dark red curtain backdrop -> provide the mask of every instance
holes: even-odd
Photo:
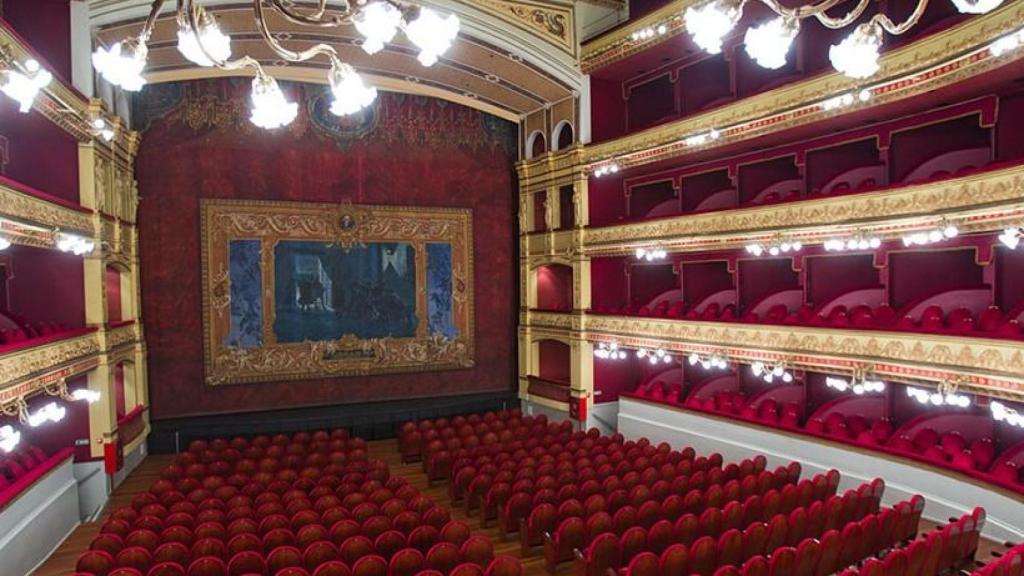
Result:
[[[289,128],[271,133],[253,127],[248,121],[249,81],[236,78],[151,86],[136,101],[134,114],[144,135],[136,166],[139,185],[143,317],[149,354],[149,381],[154,419],[192,415],[512,390],[515,372],[515,315],[518,283],[514,247],[516,236],[515,125],[471,109],[440,100],[381,92],[373,110],[341,121],[327,111],[331,98],[323,86],[283,85],[287,95],[301,102],[299,116]],[[199,199],[218,198],[472,208],[474,229],[475,321],[476,355],[474,369],[452,371],[209,387],[204,383],[201,296]]]

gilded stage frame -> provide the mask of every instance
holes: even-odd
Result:
[[[215,385],[471,368],[474,364],[472,215],[468,209],[264,201],[204,200],[200,203],[205,381]],[[392,306],[405,314],[387,321],[403,322],[401,329],[380,326],[383,320],[351,302],[364,303],[367,298],[380,300],[385,280],[400,283],[406,299],[394,298]],[[353,276],[354,267],[324,269],[323,261],[346,262],[356,257],[362,273],[377,277],[377,285],[358,284],[364,276]],[[357,322],[353,331],[309,338],[303,331],[311,318],[341,332]],[[299,260],[283,260],[284,256],[302,260],[305,275],[299,278]],[[342,300],[355,292],[364,300]],[[308,289],[310,277],[314,278],[316,290]],[[389,311],[390,300],[381,305],[386,315]],[[363,315],[358,321],[349,321],[348,315]],[[320,256],[308,256],[310,249]]]

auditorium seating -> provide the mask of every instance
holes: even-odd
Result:
[[[369,576],[413,576],[429,569],[441,574],[480,574],[486,576],[516,576],[507,558],[495,556],[492,543],[486,537],[470,534],[469,528],[401,478],[390,476],[386,463],[368,457],[364,440],[349,437],[344,430],[282,435],[194,441],[166,467],[147,491],[133,498],[131,505],[114,510],[77,564],[77,573],[98,576],[121,574],[208,576],[263,574],[270,576],[331,576],[341,574]]]
[[[801,425],[801,406],[792,402],[777,402],[770,398],[761,399],[755,405],[742,391],[728,390],[717,392],[701,398],[692,393],[683,400],[683,385],[654,381],[649,384],[641,384],[635,390],[624,395],[699,412],[704,412],[834,441],[912,459],[952,470],[1015,491],[1024,491],[1024,475],[1016,455],[1024,451],[1024,444],[1018,443],[998,447],[991,435],[980,435],[968,441],[957,431],[940,433],[926,426],[908,433],[897,429],[892,421],[884,417],[874,418],[832,411],[824,418],[812,415]],[[935,412],[932,417],[941,416],[942,412]]]
[[[1005,311],[997,306],[991,306],[978,315],[966,308],[954,308],[946,310],[938,306],[932,306],[924,310],[919,317],[900,315],[887,305],[876,306],[860,305],[851,308],[841,305],[831,307],[826,314],[808,305],[792,310],[778,304],[763,314],[747,313],[739,317],[734,305],[719,306],[716,302],[702,308],[688,307],[682,301],[672,302],[663,301],[652,307],[631,305],[619,306],[596,305],[589,313],[607,315],[630,316],[696,321],[735,322],[865,330],[882,330],[971,336],[975,337],[1020,339],[1024,336],[1018,319],[1022,310]]]

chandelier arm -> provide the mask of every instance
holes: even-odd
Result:
[[[783,5],[777,0],[761,0],[759,1],[778,15],[787,18],[803,19],[811,17],[830,9],[845,0],[825,0],[820,3],[800,6],[796,8],[790,8]]]
[[[917,5],[912,13],[904,22],[897,24],[892,21],[886,14],[879,13],[874,16],[871,21],[880,25],[888,33],[894,35],[900,35],[906,32],[916,25],[923,15],[928,5],[929,0],[919,0]]]
[[[144,43],[148,41],[155,26],[156,21],[165,2],[165,0],[154,0],[151,6],[150,12],[139,35],[139,40]]]
[[[335,67],[342,65],[335,49],[330,45],[323,43],[317,44],[305,50],[298,52],[283,47],[272,35],[267,23],[261,0],[254,0],[254,9],[258,28],[262,36],[269,46],[282,58],[291,62],[302,62],[307,61],[319,55],[325,55]],[[278,0],[270,0],[274,3]]]
[[[325,27],[337,27],[350,22],[352,17],[351,7],[346,7],[344,15],[337,15],[326,18],[323,17],[326,11],[326,0],[320,0],[319,8],[314,12],[307,14],[303,14],[293,10],[285,5],[285,0],[269,0],[272,6],[286,19],[294,23],[310,26]]]
[[[186,18],[190,32],[194,36],[201,51],[217,68],[225,70],[238,70],[247,67],[253,67],[258,75],[263,75],[262,65],[255,59],[248,55],[232,60],[223,60],[216,57],[208,51],[198,31],[203,10],[202,5],[197,3],[193,0],[181,0],[179,8]]]
[[[834,18],[830,16],[823,10],[813,15],[814,18],[825,27],[831,29],[839,29],[848,26],[863,14],[870,3],[870,0],[858,0],[858,4],[846,14],[838,18]]]

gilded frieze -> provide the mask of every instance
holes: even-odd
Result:
[[[1017,400],[1024,399],[1024,343],[1018,341],[882,331],[869,331],[735,323],[703,322],[595,315],[587,315],[585,329],[578,335],[594,341],[616,341],[625,346],[661,346],[680,351],[721,352],[738,359],[785,360],[795,366],[847,370],[859,364],[872,363],[879,375],[936,381],[964,378],[964,389]],[[535,312],[530,315],[530,334],[566,334],[574,315]]]
[[[34,374],[55,368],[68,363],[98,354],[102,350],[96,333],[90,333],[76,337],[26,349],[6,354],[0,357],[0,387],[4,387]]]

